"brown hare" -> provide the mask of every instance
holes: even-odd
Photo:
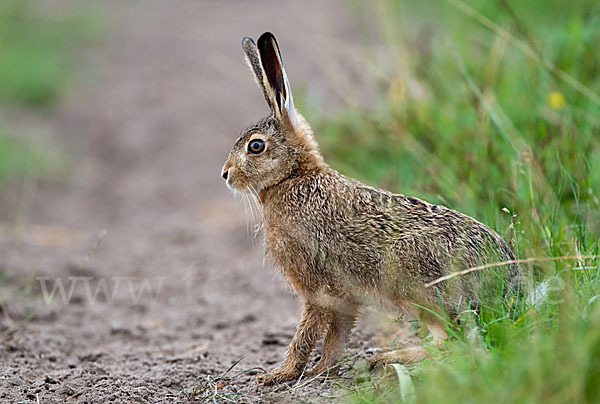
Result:
[[[324,335],[321,359],[307,374],[317,375],[334,366],[343,354],[345,344],[361,307],[374,302],[416,317],[425,324],[433,336],[434,343],[442,342],[448,336],[439,315],[455,316],[463,310],[476,308],[485,297],[492,271],[480,271],[458,276],[428,288],[426,284],[450,273],[478,265],[514,259],[513,253],[502,238],[487,226],[462,213],[415,198],[370,187],[337,172],[324,162],[310,126],[294,107],[292,94],[275,37],[267,31],[256,42],[249,38],[241,40],[246,60],[271,110],[271,114],[243,131],[231,150],[222,171],[222,176],[233,190],[251,195],[261,206],[267,256],[271,258],[304,303],[303,313],[283,363],[267,374],[259,377],[264,383],[275,383],[297,378],[303,371],[316,342]],[[375,358],[374,363],[398,360],[412,360],[423,353],[421,347],[385,353]],[[503,285],[516,285],[517,267],[513,264],[503,267],[494,277],[504,279]]]

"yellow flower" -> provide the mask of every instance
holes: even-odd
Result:
[[[564,97],[562,93],[558,91],[554,91],[550,93],[549,93],[547,97],[547,102],[550,107],[555,110],[559,110],[563,108],[564,107],[566,102]]]

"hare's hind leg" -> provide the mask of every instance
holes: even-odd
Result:
[[[427,357],[427,352],[425,348],[419,346],[417,347],[411,347],[387,352],[377,355],[369,360],[368,362],[371,369],[385,366],[392,363],[400,363],[404,364],[417,362]]]
[[[330,318],[330,312],[312,304],[305,304],[301,319],[297,326],[295,335],[289,346],[285,360],[276,368],[266,374],[262,374],[257,377],[258,382],[265,384],[271,384],[291,380],[297,378],[303,370],[313,349],[315,344],[321,336]]]
[[[309,377],[328,374],[329,371],[335,371],[331,368],[336,365],[343,355],[347,341],[356,319],[356,311],[353,310],[348,313],[332,312],[326,335],[323,344],[321,357],[317,364],[306,373]]]
[[[382,353],[370,359],[369,362],[371,368],[381,367],[391,363],[412,363],[424,359],[429,356],[428,352],[423,346],[418,346]],[[442,322],[436,319],[428,319],[423,321],[428,329],[431,333],[433,338],[431,344],[436,347],[442,347],[446,338],[448,337],[447,333]]]

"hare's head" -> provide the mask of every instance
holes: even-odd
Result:
[[[257,193],[284,180],[296,172],[322,168],[324,164],[318,150],[317,144],[313,139],[311,129],[302,116],[295,110],[290,87],[283,65],[278,46],[274,36],[267,32],[260,36],[257,44],[250,38],[243,38],[242,45],[247,63],[271,110],[270,115],[244,130],[233,146],[223,168],[222,175],[230,187],[239,191]]]

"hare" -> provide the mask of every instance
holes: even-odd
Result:
[[[415,198],[374,188],[340,174],[324,162],[310,126],[295,108],[290,86],[275,37],[267,31],[255,42],[250,38],[243,38],[242,45],[246,61],[272,113],[245,130],[233,145],[222,171],[228,187],[237,192],[250,194],[261,205],[266,252],[304,304],[303,312],[285,359],[277,368],[258,378],[265,384],[294,380],[303,372],[315,343],[324,335],[321,359],[307,374],[317,375],[336,365],[343,354],[348,336],[362,307],[373,303],[415,316],[423,322],[432,334],[434,343],[441,343],[448,337],[440,315],[455,316],[463,310],[477,308],[482,300],[494,294],[486,284],[500,276],[505,289],[516,289],[517,267],[513,264],[503,266],[499,275],[491,276],[489,270],[467,273],[427,288],[426,284],[450,273],[483,264],[514,260],[514,255],[504,240],[487,226],[462,213]],[[423,355],[423,349],[417,347],[383,354],[373,360],[374,364],[397,360],[408,361]]]

